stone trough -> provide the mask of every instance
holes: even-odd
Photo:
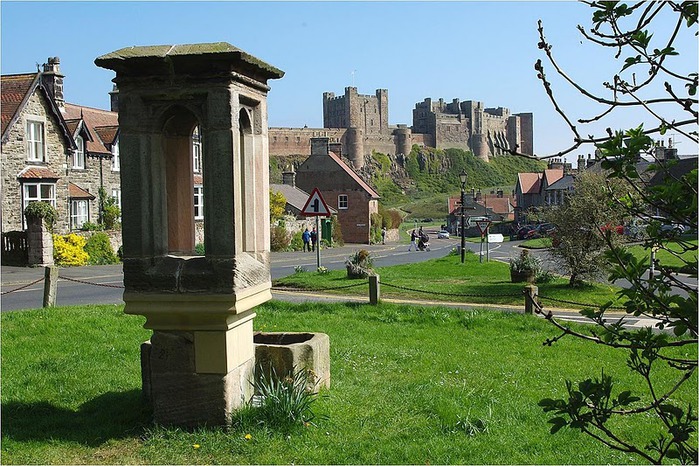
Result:
[[[315,390],[322,388],[330,388],[330,371],[329,338],[327,334],[306,332],[259,332],[254,334],[253,339],[255,350],[255,357],[257,370],[267,374],[273,368],[276,374],[281,378],[303,369],[310,370],[314,376],[309,379],[309,388]]]

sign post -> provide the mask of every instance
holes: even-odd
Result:
[[[489,227],[492,222],[489,220],[479,220],[475,222],[481,234],[480,260],[481,264],[483,257],[483,246],[484,242],[488,240],[488,231]],[[487,257],[486,258],[489,262],[489,242],[486,242],[486,253]]]
[[[320,244],[321,240],[320,219],[321,216],[330,217],[330,211],[318,188],[314,188],[311,193],[302,210],[301,214],[305,216],[316,216],[316,247],[317,269],[321,267]]]

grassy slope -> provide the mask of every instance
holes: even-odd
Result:
[[[639,388],[642,383],[628,374],[621,354],[568,338],[549,348],[540,344],[555,333],[545,321],[529,316],[482,311],[463,312],[441,308],[393,306],[293,304],[273,302],[259,307],[254,327],[270,331],[322,331],[331,336],[332,386],[318,401],[314,411],[329,418],[290,435],[258,428],[251,430],[200,429],[193,432],[147,427],[148,413],[140,401],[139,343],[148,338],[140,317],[124,316],[119,306],[96,306],[2,313],[2,460],[3,464],[29,463],[272,464],[286,463],[371,464],[433,463],[452,464],[633,464],[638,459],[608,449],[577,432],[565,429],[551,437],[547,417],[537,405],[540,398],[563,396],[565,378],[576,380],[606,371]],[[619,427],[634,438],[651,438],[646,416]],[[696,375],[676,398],[696,401]],[[658,376],[672,383],[666,370]]]

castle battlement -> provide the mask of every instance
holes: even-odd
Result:
[[[355,86],[347,86],[342,96],[331,92],[323,92],[323,128],[270,128],[269,135],[270,154],[275,155],[307,154],[310,147],[310,137],[326,137],[343,145],[342,154],[358,169],[363,166],[364,158],[374,151],[395,155],[409,153],[413,144],[423,145],[440,149],[455,148],[471,151],[477,156],[485,160],[502,153],[502,147],[509,148],[517,146],[520,152],[533,155],[533,113],[512,114],[507,107],[485,108],[482,102],[455,98],[448,102],[441,98],[434,100],[428,97],[414,105],[412,126],[405,124],[388,125],[388,89],[377,89],[374,95],[359,94]]]

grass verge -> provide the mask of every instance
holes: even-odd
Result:
[[[150,336],[141,317],[124,315],[120,306],[85,306],[2,313],[2,464],[11,464],[387,464],[638,464],[638,458],[608,449],[576,431],[565,429],[553,436],[549,434],[548,416],[536,404],[542,398],[563,396],[565,378],[576,380],[599,375],[602,370],[619,378],[623,384],[641,389],[643,383],[626,370],[623,354],[566,337],[550,348],[541,343],[556,332],[542,319],[517,314],[482,311],[461,311],[440,307],[400,306],[270,302],[257,308],[256,329],[268,331],[319,331],[330,335],[332,386],[321,394],[314,409],[328,418],[289,434],[260,426],[229,430],[212,428],[189,431],[150,426],[148,409],[140,400],[139,344]],[[655,434],[647,416],[616,426],[625,434],[638,439],[651,439]],[[697,376],[672,397],[696,403]],[[660,367],[659,380],[671,381],[670,372]]]
[[[520,305],[524,306],[523,289],[525,283],[511,283],[509,272],[509,265],[499,261],[481,262],[476,254],[469,252],[465,256],[465,264],[460,264],[460,256],[455,254],[423,262],[374,269],[382,281],[381,296],[387,298],[426,299],[440,301],[493,304]],[[323,274],[312,272],[299,272],[274,281],[275,286],[321,291],[345,295],[368,296],[368,281],[348,279],[344,269]],[[615,300],[618,287],[597,283],[575,288],[570,287],[567,278],[555,278],[549,282],[538,284],[540,295],[558,300],[563,300],[594,306]],[[343,288],[353,284],[358,285],[351,288]],[[566,304],[557,307],[572,307]]]

